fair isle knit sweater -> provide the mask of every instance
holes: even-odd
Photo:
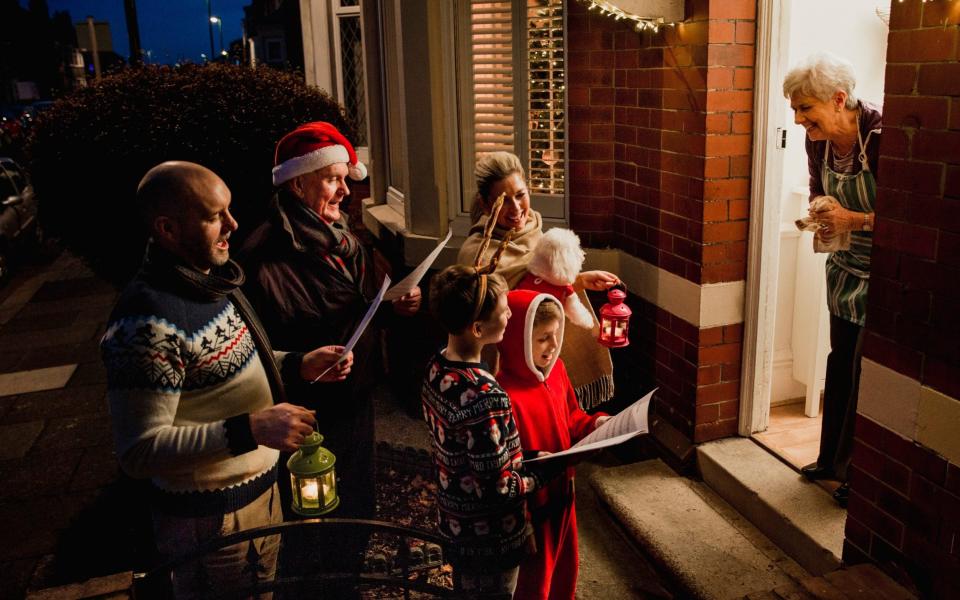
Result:
[[[274,404],[265,369],[247,324],[227,296],[211,301],[188,298],[140,276],[121,294],[100,345],[108,376],[108,394],[117,452],[122,468],[133,477],[152,479],[154,510],[181,516],[202,516],[240,509],[272,486],[276,478],[277,450],[255,444],[250,429],[248,414]],[[283,369],[284,352],[274,356]]]

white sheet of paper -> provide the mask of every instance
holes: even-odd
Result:
[[[383,299],[385,301],[393,301],[411,292],[419,283],[451,238],[454,230],[450,227],[446,236],[436,247],[416,268],[393,287],[388,290]]]
[[[529,463],[553,459],[601,449],[619,444],[649,431],[648,422],[649,403],[657,388],[649,393],[609,420],[596,430],[565,451],[554,453],[546,456],[525,460],[524,463]]]
[[[378,293],[371,304],[363,318],[346,344],[345,349],[340,358],[310,383],[316,383],[333,368],[342,361],[353,348],[370,322],[373,318],[391,282],[389,276],[385,276],[384,280]]]

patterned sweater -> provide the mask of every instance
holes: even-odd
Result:
[[[121,294],[100,345],[108,376],[108,394],[117,452],[122,468],[133,477],[151,478],[154,489],[154,509],[180,516],[201,516],[233,511],[249,503],[274,483],[279,451],[255,444],[250,430],[248,414],[274,404],[266,373],[250,332],[235,306],[227,297],[209,302],[190,300],[137,278]],[[281,365],[286,353],[275,353]]]
[[[538,478],[518,471],[522,458],[522,452],[509,398],[483,364],[449,361],[441,351],[429,362],[422,389],[423,415],[433,434],[434,459],[438,480],[438,511],[439,531],[449,542],[450,560],[469,563],[473,567],[485,564],[512,567],[519,563],[525,553],[532,530],[524,496],[538,488]]]

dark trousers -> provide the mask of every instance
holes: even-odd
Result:
[[[816,463],[822,468],[831,469],[839,481],[846,481],[852,452],[861,366],[863,327],[841,318],[830,315],[830,335],[831,351],[827,359],[819,456]]]

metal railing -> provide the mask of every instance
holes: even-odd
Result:
[[[333,586],[341,590],[347,585],[359,590],[375,587],[395,588],[405,600],[409,600],[411,590],[435,598],[454,598],[463,596],[456,588],[429,583],[425,576],[411,579],[412,575],[441,569],[444,565],[441,552],[436,550],[443,547],[442,538],[428,532],[381,521],[357,519],[323,518],[288,522],[246,530],[212,540],[193,552],[166,562],[147,572],[134,574],[134,595],[139,600],[168,597],[171,571],[225,547],[263,537],[294,532],[314,532],[319,535],[328,530],[347,527],[355,531],[365,531],[368,540],[376,533],[385,539],[393,536],[397,541],[393,562],[384,556],[364,561],[365,569],[358,568],[351,572],[325,572],[321,570],[309,573],[281,574],[271,581],[258,581],[256,568],[250,569],[250,580],[229,589],[215,591],[208,597],[217,598],[255,597],[260,594],[290,590],[303,597],[304,590],[312,591],[309,597],[322,598],[324,589]]]

